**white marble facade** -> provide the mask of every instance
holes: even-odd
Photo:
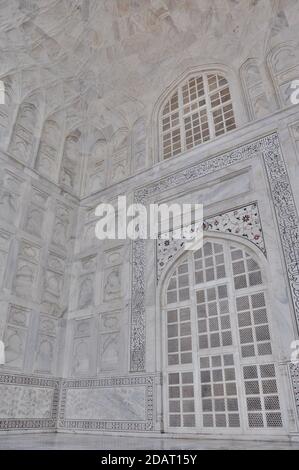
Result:
[[[5,104],[0,104],[0,336],[5,345],[6,364],[0,367],[0,431],[23,430],[59,431],[174,432],[168,425],[167,372],[165,366],[164,295],[169,276],[182,255],[184,242],[141,241],[118,240],[101,242],[95,238],[95,207],[102,202],[117,203],[118,196],[124,195],[132,202],[195,202],[204,204],[205,236],[238,244],[253,252],[262,267],[271,304],[269,312],[273,342],[273,352],[283,425],[277,429],[252,429],[244,424],[238,432],[249,438],[266,435],[274,438],[299,437],[299,415],[298,366],[291,364],[291,342],[298,339],[299,317],[299,184],[299,105],[291,104],[292,82],[299,79],[298,0],[215,0],[46,0],[5,0],[0,3],[0,80],[5,84]],[[162,104],[181,82],[208,70],[218,70],[229,82],[237,129],[164,161],[160,143],[159,116]],[[219,428],[211,432],[229,437],[236,435],[236,430]]]

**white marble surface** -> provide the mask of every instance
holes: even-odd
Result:
[[[130,420],[145,421],[145,395],[146,391],[145,387],[115,388],[89,389],[71,389],[67,391],[66,419],[74,419],[78,420],[82,419],[91,420],[89,419],[106,420]]]
[[[16,418],[21,419],[30,418],[34,419],[43,418],[50,418],[52,413],[52,406],[54,391],[51,389],[40,389],[32,387],[0,385],[0,394],[1,398],[0,409],[0,419]]]
[[[53,434],[31,435],[26,435],[2,436],[0,439],[0,450],[146,450],[250,450],[299,450],[299,443],[281,442],[273,441],[267,442],[257,441],[247,442],[235,440],[209,440],[201,438],[195,439],[185,439],[138,437],[106,436],[85,435],[73,434]]]
[[[0,338],[6,345],[6,364],[0,371],[28,376],[36,374],[74,379],[125,376],[130,372],[131,334],[132,253],[130,241],[100,243],[95,238],[95,207],[101,202],[115,202],[118,195],[126,195],[130,203],[137,188],[244,145],[277,129],[297,205],[299,198],[298,171],[299,143],[298,106],[289,107],[290,82],[298,77],[298,0],[277,1],[195,0],[73,0],[26,0],[2,0],[0,8],[0,39],[5,55],[0,65],[0,79],[5,85],[5,104],[0,106]],[[287,434],[299,431],[292,387],[285,365],[290,361],[290,343],[296,338],[294,314],[288,293],[287,276],[272,200],[261,159],[251,159],[223,169],[218,168],[196,181],[164,191],[160,202],[187,198],[205,204],[205,216],[227,213],[257,201],[269,263],[266,267],[276,352],[274,360],[280,365],[282,403]],[[225,74],[230,84],[238,130],[166,161],[159,161],[158,113],[169,93],[191,73],[197,74],[212,67]],[[135,391],[134,395],[115,389],[112,394],[92,389],[69,392],[68,416],[83,419],[102,418],[144,419],[144,402],[152,402],[155,414],[150,418],[157,433],[163,426],[162,410],[168,407],[159,381],[152,397]],[[145,373],[162,374],[165,336],[162,331],[160,298],[163,286],[157,287],[154,248],[151,243],[146,247],[144,336],[139,322],[136,344],[145,344]],[[25,418],[48,418],[51,392],[1,385],[0,418],[20,418],[19,429],[25,429]],[[154,440],[123,441],[119,438],[96,438],[84,436],[46,436],[0,438],[6,445],[62,447],[70,445],[103,446],[115,445],[166,446],[170,441]],[[281,181],[277,184],[286,194],[275,198],[288,205],[287,189]],[[218,446],[217,442],[200,441],[200,445]],[[297,231],[288,238],[295,243]]]

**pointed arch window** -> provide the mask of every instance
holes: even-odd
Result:
[[[214,72],[209,72],[198,75],[189,79],[181,84],[172,94],[162,108],[160,119],[160,130],[161,152],[163,159],[167,159],[206,142],[214,138],[222,135],[236,128],[236,125],[230,89],[227,79],[221,74]]]
[[[227,240],[220,240],[207,239],[202,249],[187,254],[176,264],[168,277],[164,292],[163,330],[164,334],[164,368],[168,378],[165,388],[166,405],[165,410],[165,421],[168,431],[183,430],[209,431],[213,430],[228,431],[236,430],[246,433],[259,429],[278,430],[284,426],[280,403],[279,386],[276,358],[272,348],[273,344],[270,323],[271,312],[263,273],[257,257],[243,246]]]

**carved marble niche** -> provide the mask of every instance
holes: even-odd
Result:
[[[272,111],[271,106],[265,87],[262,74],[260,69],[260,65],[257,59],[252,58],[247,60],[241,67],[241,78],[246,98],[247,104],[251,120],[258,119],[270,114]]]
[[[81,130],[77,129],[67,136],[65,140],[59,181],[61,185],[72,191],[76,191],[78,186],[82,156],[82,135]]]
[[[0,78],[0,79],[4,84],[4,96],[5,100],[4,104],[0,104],[0,145],[2,148],[6,147],[7,140],[9,139],[9,133],[13,123],[13,117],[16,105],[15,102],[16,102],[17,84],[15,79],[11,76],[6,76]]]
[[[0,231],[0,290],[1,290],[3,286],[6,267],[7,263],[7,259],[9,251],[10,244],[11,238],[11,234],[5,231],[1,230]]]
[[[34,299],[34,292],[36,288],[38,277],[40,258],[40,247],[30,242],[21,239],[19,246],[19,252],[17,260],[14,282],[13,283],[13,289],[17,296],[27,299],[32,300]]]
[[[62,302],[62,296],[64,284],[64,279],[66,263],[66,259],[61,255],[59,255],[53,252],[49,252],[47,260],[47,266],[44,272],[43,286],[42,301],[41,308],[43,312],[56,317],[61,317],[63,313],[64,309]]]
[[[104,253],[104,265],[103,294],[103,298],[104,302],[109,302],[122,299],[122,270],[123,250],[123,246],[119,246],[119,247],[108,250]]]
[[[113,184],[123,180],[130,175],[130,166],[129,143],[129,134],[128,129],[122,128],[117,131],[112,138],[111,143],[111,151],[112,153],[110,163],[110,184]]]
[[[81,376],[87,376],[90,374],[91,362],[91,347],[92,325],[92,321],[91,318],[76,320],[74,323],[73,347],[72,354],[72,375],[76,377]]]
[[[291,132],[292,136],[296,151],[297,157],[299,160],[299,120],[298,122],[292,125],[291,128]]]
[[[12,225],[17,226],[20,213],[20,205],[22,193],[23,185],[24,182],[21,178],[17,177],[9,171],[5,171],[3,177],[2,183],[0,189],[0,222],[3,220],[7,222]]]
[[[122,362],[121,343],[121,311],[113,311],[115,312],[104,313],[100,314],[99,324],[98,369],[98,373],[112,371],[110,372],[120,371]]]
[[[55,216],[52,236],[51,240],[53,244],[61,249],[65,249],[71,235],[70,233],[72,220],[72,209],[58,202],[55,211]]]
[[[40,96],[36,94],[30,96],[20,105],[17,117],[15,123],[8,151],[15,157],[22,162],[27,163],[34,157],[36,138],[40,124],[41,119],[39,110],[40,104]]]
[[[293,81],[299,79],[299,55],[298,46],[293,43],[284,43],[274,48],[269,54],[267,59],[268,65],[280,104],[283,107],[291,105],[291,96],[294,90],[291,87]]]
[[[24,230],[35,237],[42,238],[43,234],[44,219],[46,212],[48,197],[48,195],[35,188],[32,188],[31,196],[31,200],[28,206],[27,211],[26,217],[24,223]]]
[[[146,127],[146,123],[145,118],[141,118],[136,121],[133,127],[132,134],[132,153],[134,172],[137,172],[146,168],[147,164],[147,142]]]
[[[62,141],[63,122],[63,118],[62,114],[56,114],[46,120],[43,127],[36,162],[36,168],[39,173],[52,180],[57,181],[57,174],[59,169],[60,157],[60,149]]]
[[[91,148],[87,158],[84,194],[89,195],[105,188],[106,184],[107,172],[107,153],[108,149],[106,140],[102,137],[102,138],[97,139]]]
[[[78,288],[78,296],[77,307],[80,311],[95,304],[95,286],[96,264],[96,254],[88,257],[81,259],[78,264],[78,280],[77,284]]]
[[[86,248],[95,245],[97,245],[101,242],[96,238],[95,231],[96,224],[98,220],[98,219],[95,215],[95,206],[94,208],[85,210],[83,215],[84,219],[83,234],[80,241],[80,246],[82,250]]]
[[[14,305],[10,305],[9,308],[7,323],[4,336],[5,352],[5,367],[13,369],[23,370],[28,336],[28,329],[30,320],[31,312],[23,307]]]
[[[57,334],[58,328],[57,321],[51,317],[45,315],[41,315],[39,321],[39,325],[37,342],[35,362],[35,372],[40,373],[51,374],[55,373],[55,362],[56,354],[57,338]]]

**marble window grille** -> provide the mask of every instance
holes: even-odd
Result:
[[[198,75],[189,79],[180,85],[167,101],[162,109],[160,120],[161,152],[163,160],[180,154],[214,138],[224,134],[236,128],[232,99],[228,82],[225,77],[215,71]]]
[[[262,270],[253,253],[248,253],[246,248],[234,242],[219,240],[215,241],[207,239],[202,250],[190,253],[176,263],[166,284],[164,317],[165,345],[165,358],[164,365],[168,378],[166,387],[167,405],[167,426],[170,431],[185,431],[190,428],[204,431],[210,429],[225,430],[241,429],[247,433],[252,429],[275,429],[283,427],[283,423],[274,353],[272,349],[266,285]],[[186,295],[181,295],[181,291],[186,291]]]

